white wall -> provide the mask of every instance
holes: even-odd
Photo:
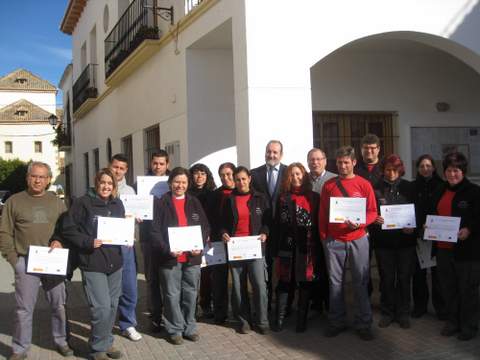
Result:
[[[59,174],[57,161],[58,155],[57,148],[53,146],[51,142],[55,137],[52,127],[48,124],[42,124],[8,125],[0,124],[0,157],[7,160],[17,158],[23,161],[27,162],[31,160],[46,162],[51,166],[54,180]],[[13,146],[13,153],[5,153],[4,141],[11,141]],[[35,153],[34,141],[42,141],[42,153]]]
[[[51,113],[56,114],[56,92],[38,92],[30,91],[32,92],[22,91],[0,91],[0,108],[4,107],[8,105],[21,99],[24,99],[34,104]]]
[[[347,48],[332,54],[312,68],[312,102],[313,110],[326,111],[391,111],[398,112],[398,122],[396,130],[399,145],[397,150],[408,166],[407,174],[411,174],[411,156],[410,129],[414,126],[478,126],[480,114],[480,75],[457,59],[441,51],[406,41],[396,41],[399,44],[383,42],[379,45],[358,47],[354,50]],[[451,107],[450,111],[442,113],[436,111],[436,102],[447,102]],[[382,50],[382,44],[389,47]]]

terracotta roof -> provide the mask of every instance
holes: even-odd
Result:
[[[60,30],[64,33],[71,35],[75,28],[86,5],[87,0],[69,0],[69,2],[60,26]]]
[[[48,124],[48,119],[52,114],[36,105],[24,99],[22,99],[15,102],[0,109],[0,123],[30,123],[47,122]]]
[[[56,87],[49,82],[35,75],[29,71],[22,69],[18,69],[0,78],[0,90],[24,90],[57,91]]]

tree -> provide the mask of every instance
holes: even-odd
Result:
[[[28,164],[18,159],[7,160],[0,158],[0,189],[4,190],[8,190],[12,193],[16,193],[22,191],[26,189],[26,176],[27,172]]]

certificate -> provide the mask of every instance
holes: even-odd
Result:
[[[204,247],[201,229],[202,228],[198,225],[194,226],[174,227],[169,227],[168,230],[170,249],[171,252],[180,252],[202,250],[204,249]]]
[[[338,197],[331,197],[330,200],[329,223],[344,223],[347,219],[355,223],[362,224],[366,224],[366,198]]]
[[[153,195],[159,198],[164,194],[169,191],[168,180],[168,176],[137,176],[137,195]]]
[[[98,217],[97,235],[97,239],[102,240],[102,243],[108,245],[122,245],[133,246],[134,242],[135,218],[126,218],[104,217]]]
[[[228,260],[231,261],[245,260],[262,258],[262,249],[261,242],[258,235],[254,236],[238,237],[231,237],[227,243],[228,253]]]
[[[416,226],[415,209],[414,204],[404,204],[400,205],[381,205],[380,208],[381,215],[384,220],[384,224],[382,224],[382,230],[387,230],[409,228],[415,228]]]
[[[125,214],[130,215],[143,220],[153,220],[153,195],[140,195],[124,194],[120,196],[120,200],[121,199],[125,208]]]
[[[460,222],[461,218],[459,217],[438,216],[434,215],[427,215],[425,227],[424,238],[426,240],[441,241],[452,242],[456,243],[458,238],[458,234],[460,227]]]
[[[424,269],[436,266],[436,258],[431,256],[432,242],[419,239],[417,241],[416,251],[419,263],[421,269]]]
[[[30,245],[29,248],[27,269],[27,273],[47,274],[54,275],[61,275],[65,276],[67,272],[68,259],[69,249],[57,248],[51,249],[50,247],[36,246]]]
[[[222,242],[212,242],[211,247],[207,244],[204,249],[204,254],[202,264],[204,266],[209,266],[221,264],[226,264],[226,255],[225,244]]]

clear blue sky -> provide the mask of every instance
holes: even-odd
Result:
[[[0,77],[18,68],[24,68],[58,86],[62,74],[65,68],[71,61],[71,37],[62,33],[59,29],[61,21],[67,5],[68,0],[0,0]],[[61,103],[61,93],[57,97],[57,103]]]

